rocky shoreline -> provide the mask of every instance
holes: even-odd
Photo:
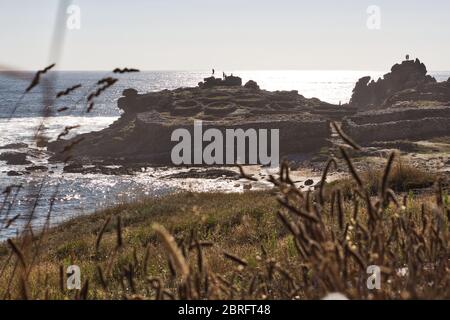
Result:
[[[64,172],[77,173],[96,173],[118,175],[131,175],[142,167],[171,166],[170,152],[176,143],[171,141],[171,134],[175,129],[184,128],[192,133],[194,120],[201,120],[205,129],[215,128],[223,132],[229,128],[252,129],[267,129],[276,128],[280,130],[280,156],[305,164],[315,162],[322,163],[327,160],[321,156],[322,150],[330,148],[333,137],[330,121],[340,122],[344,131],[360,144],[367,147],[367,155],[373,155],[388,149],[403,149],[412,154],[423,148],[427,144],[420,141],[450,136],[450,81],[438,82],[427,74],[426,66],[418,60],[407,60],[392,67],[391,72],[376,81],[364,76],[356,83],[350,103],[345,105],[333,105],[314,98],[308,100],[296,91],[268,91],[260,89],[257,83],[251,80],[244,85],[239,77],[231,76],[225,79],[207,78],[196,87],[140,94],[135,89],[125,89],[117,105],[123,112],[120,118],[107,128],[97,132],[82,134],[68,140],[60,140],[49,143],[47,147],[50,163],[67,162]],[[27,153],[22,151],[24,146],[16,145],[1,149],[19,149],[0,153],[0,158],[8,163],[29,165],[29,172],[45,168],[31,168]],[[445,150],[450,144],[446,141],[433,149]]]

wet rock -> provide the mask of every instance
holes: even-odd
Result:
[[[0,160],[2,161],[6,161],[7,166],[8,165],[27,165],[33,163],[27,160],[27,155],[26,153],[12,152],[5,152],[0,155]]]
[[[45,166],[29,166],[31,167],[26,167],[26,170],[30,172],[41,171],[46,171],[49,169]]]
[[[8,171],[7,174],[7,176],[14,177],[18,176],[22,176],[23,174],[19,172],[15,171],[11,170],[13,171]]]
[[[94,164],[95,165],[86,165],[86,166],[79,164],[71,164],[64,167],[63,172],[67,173],[90,174],[116,175],[133,175],[141,169],[139,168],[119,166],[110,166]]]
[[[224,169],[208,169],[206,170],[194,168],[186,172],[181,172],[165,176],[164,178],[168,179],[173,178],[179,178],[184,179],[188,178],[201,179],[210,179],[225,178],[234,180],[238,180],[241,176],[239,174],[233,171]]]
[[[78,163],[73,163],[66,165],[63,170],[64,172],[71,173],[77,173],[81,172],[82,169],[83,171],[83,165],[82,165]]]
[[[13,144],[8,144],[0,147],[0,149],[19,149],[28,148],[28,145],[24,143],[11,143]]]
[[[243,189],[246,190],[251,190],[252,188],[252,184],[244,184]]]

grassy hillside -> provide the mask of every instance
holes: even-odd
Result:
[[[443,190],[436,187],[436,195],[421,196],[395,195],[390,185],[398,183],[398,176],[392,166],[372,179],[379,179],[378,195],[374,195],[371,185],[359,185],[358,172],[353,178],[355,182],[334,183],[314,192],[301,192],[293,186],[286,167],[282,169],[280,178],[273,180],[275,188],[271,191],[236,194],[208,193],[183,193],[116,207],[88,216],[77,218],[38,236],[29,235],[0,246],[0,298],[67,299],[172,299],[176,298],[203,299],[318,299],[330,292],[341,292],[350,298],[369,299],[450,298],[450,281],[447,250],[448,244],[448,200]],[[70,264],[81,267],[82,290],[67,291],[65,270]],[[368,265],[378,265],[381,270],[381,290],[369,290],[366,286]]]

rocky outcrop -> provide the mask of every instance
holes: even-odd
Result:
[[[258,84],[254,81],[253,80],[249,80],[244,86],[246,88],[256,90],[260,90],[260,88]]]
[[[242,84],[242,80],[240,77],[236,77],[236,76],[231,75],[229,76],[224,76],[224,79],[216,78],[212,76],[213,77],[206,78],[205,77],[204,82],[200,82],[199,85],[200,88],[210,88],[224,86],[231,86],[229,87],[237,86],[241,86]]]
[[[360,79],[356,84],[350,101],[350,105],[364,111],[369,108],[375,108],[386,107],[393,104],[385,101],[392,96],[405,90],[413,89],[425,92],[428,89],[433,89],[433,85],[436,84],[436,80],[427,74],[426,66],[418,59],[404,61],[400,64],[396,64],[391,68],[391,72],[376,81],[367,76]]]
[[[355,86],[350,103],[352,107],[357,108],[360,112],[355,115],[351,115],[343,120],[343,129],[360,143],[370,143],[375,141],[414,140],[428,139],[432,137],[450,135],[450,81],[438,82],[427,74],[427,68],[418,59],[414,61],[405,61],[392,67],[391,72],[385,75],[383,79],[369,82],[371,77],[361,78]]]
[[[330,130],[328,112],[333,113],[333,117],[342,117],[348,113],[350,109],[329,104],[316,99],[308,99],[294,91],[278,91],[272,92],[260,89],[256,82],[250,82],[245,86],[233,82],[210,85],[212,80],[206,80],[203,85],[193,88],[182,88],[138,95],[134,89],[128,89],[123,92],[123,97],[118,100],[118,107],[124,111],[122,117],[109,127],[99,132],[85,134],[68,141],[63,140],[50,143],[48,149],[54,153],[53,160],[63,160],[69,156],[62,152],[69,144],[71,160],[87,162],[100,160],[110,163],[132,164],[143,163],[150,165],[171,164],[170,157],[171,151],[176,142],[171,142],[171,133],[178,128],[184,128],[192,133],[194,120],[203,120],[203,131],[213,127],[223,132],[228,129],[280,129],[280,156],[293,153],[301,153],[316,150],[329,143]]]

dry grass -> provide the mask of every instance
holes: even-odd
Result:
[[[75,219],[38,237],[26,236],[0,248],[0,293],[4,299],[28,298],[33,299],[123,299],[318,299],[330,292],[339,291],[350,298],[363,299],[407,299],[412,298],[439,299],[450,298],[449,286],[450,282],[447,250],[448,244],[448,201],[442,189],[437,188],[436,196],[426,196],[399,201],[390,187],[397,171],[393,157],[383,174],[378,195],[370,197],[365,186],[353,185],[353,199],[345,200],[342,190],[335,189],[321,200],[319,192],[300,192],[290,181],[288,168],[283,166],[279,178],[271,177],[276,189],[271,192],[252,192],[241,194],[197,193],[184,193],[133,204],[119,206],[93,215]],[[80,265],[85,290],[67,291],[64,287],[64,268],[72,264]],[[382,271],[382,290],[369,290],[366,285],[367,276],[366,269],[370,265],[379,265]],[[33,260],[34,254],[39,248],[39,255]]]
[[[401,160],[396,160],[392,163],[392,167],[387,182],[387,186],[394,191],[398,193],[407,193],[415,189],[431,188],[438,179],[437,175],[423,170]],[[370,168],[359,174],[366,190],[373,196],[379,194],[381,187],[381,183],[383,180],[384,170],[375,168]],[[352,195],[357,183],[352,177],[344,179],[341,179],[328,184],[325,188],[326,192],[329,194],[335,189],[340,189],[342,193],[347,198]]]
[[[400,202],[395,192],[430,185],[436,178],[417,169],[397,163],[391,155],[384,171],[357,172],[345,149],[340,148],[352,178],[329,187],[324,182],[317,192],[302,192],[291,182],[287,165],[283,164],[278,177],[271,177],[274,192],[251,192],[242,194],[186,193],[116,207],[90,216],[78,218],[53,229],[44,228],[43,233],[35,234],[28,228],[21,237],[0,245],[0,299],[317,299],[336,291],[354,299],[450,299],[450,284],[448,251],[449,239],[449,217],[448,198],[441,185],[437,183],[435,197],[407,197]],[[76,264],[82,269],[82,290],[68,291],[65,285],[67,266]],[[378,265],[382,271],[381,290],[368,290],[367,285],[367,266]],[[88,96],[88,112],[94,107],[93,100],[117,80],[106,77],[97,84],[104,85]],[[361,149],[334,123],[335,129],[343,141],[355,149]],[[328,169],[335,162],[330,161],[322,177],[325,182]],[[64,150],[71,151],[76,141]],[[135,71],[117,69],[117,73]],[[39,75],[30,88],[39,83]]]

